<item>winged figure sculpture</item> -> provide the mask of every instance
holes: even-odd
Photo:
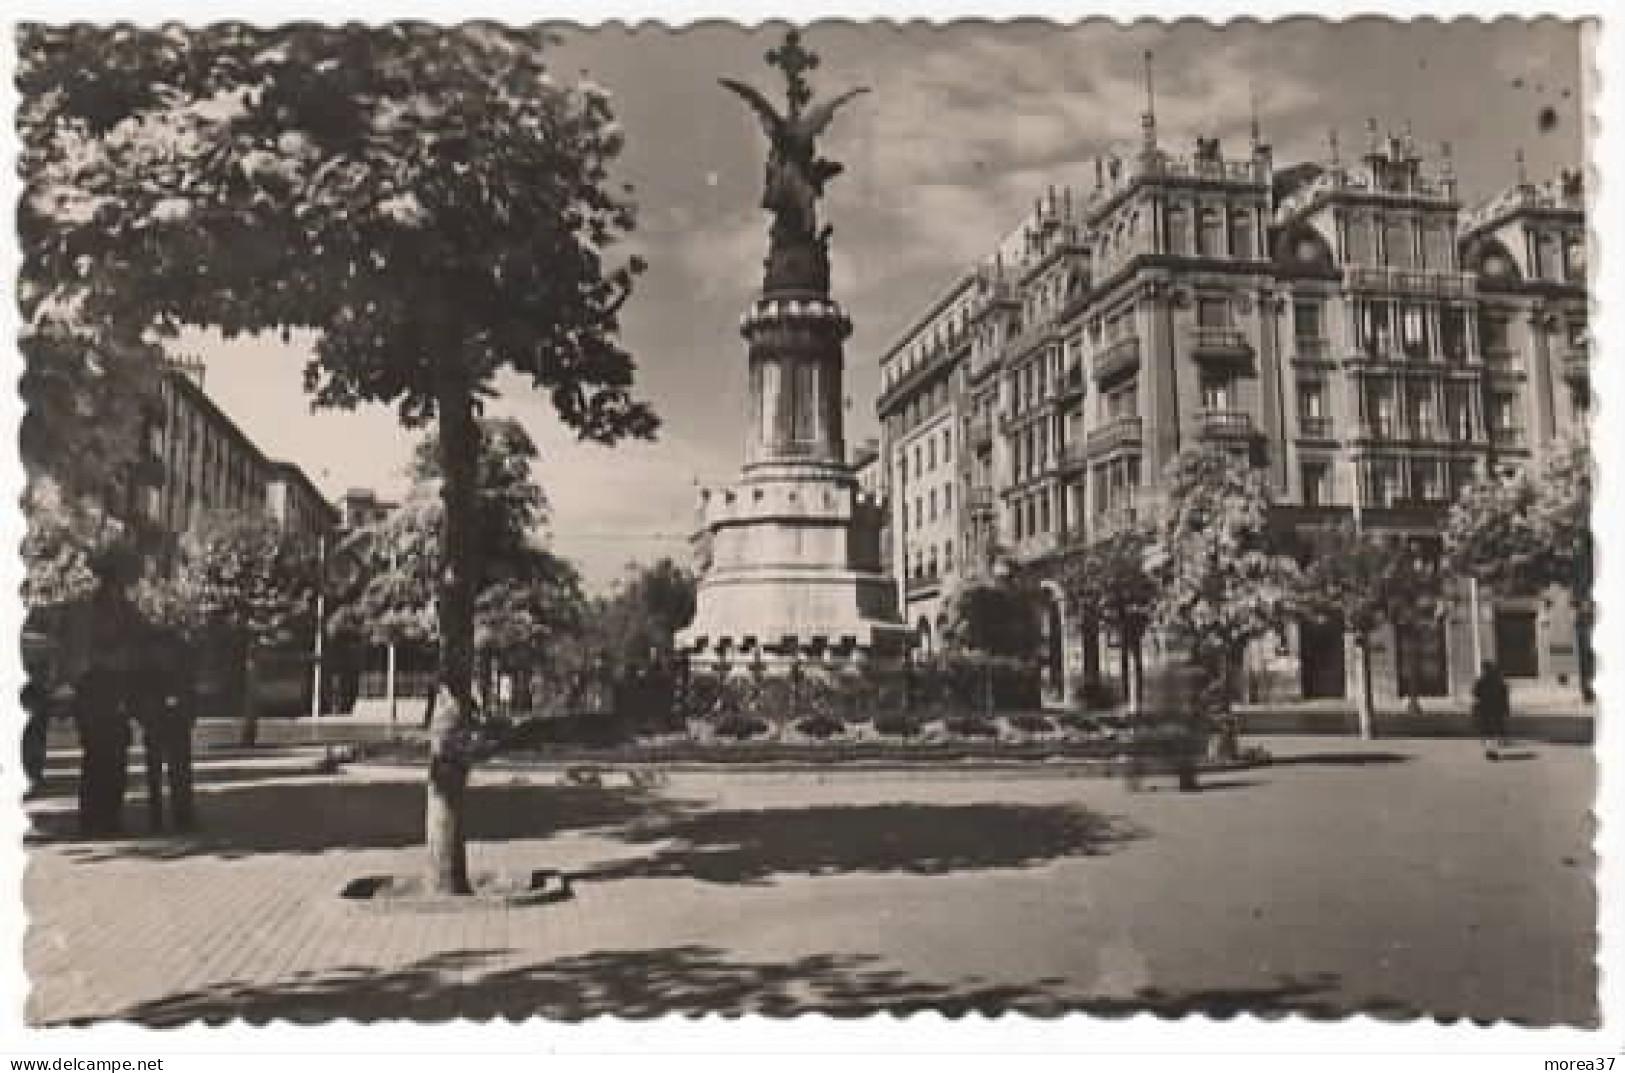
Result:
[[[817,156],[816,141],[823,134],[839,108],[857,96],[870,91],[861,86],[803,109],[800,105],[805,96],[805,86],[792,79],[789,112],[782,115],[755,87],[726,77],[719,82],[740,97],[756,112],[771,145],[761,206],[774,214],[774,232],[785,238],[825,239],[828,233],[818,234],[816,206],[827,182],[843,171],[841,164]]]

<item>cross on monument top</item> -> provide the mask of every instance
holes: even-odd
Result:
[[[802,47],[800,32],[794,28],[786,31],[784,42],[766,53],[766,61],[769,65],[781,68],[784,72],[787,84],[787,95],[792,115],[797,114],[811,99],[811,91],[804,76],[806,72],[816,69],[820,62],[818,54]]]

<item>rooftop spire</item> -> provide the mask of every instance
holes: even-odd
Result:
[[[1146,96],[1146,109],[1142,117],[1142,133],[1143,149],[1148,153],[1156,150],[1156,130],[1153,61],[1153,51],[1147,48],[1143,55]]]
[[[1367,147],[1368,156],[1381,156],[1381,141],[1377,122],[1374,117],[1368,117],[1366,123]]]
[[[1520,186],[1528,185],[1528,179],[1524,149],[1520,146],[1515,151],[1515,161],[1517,181]]]
[[[1253,149],[1257,150],[1261,145],[1262,141],[1258,111],[1258,103],[1256,87],[1256,83],[1250,79],[1248,87],[1249,93],[1249,123],[1250,141]]]
[[[1330,162],[1333,167],[1340,166],[1340,157],[1339,136],[1335,127],[1328,130],[1328,142],[1330,154]]]

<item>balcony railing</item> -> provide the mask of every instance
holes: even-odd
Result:
[[[1085,443],[1086,453],[1091,456],[1103,455],[1122,448],[1139,447],[1142,442],[1142,419],[1138,416],[1122,416],[1111,420],[1088,434]]]
[[[1245,411],[1229,409],[1207,409],[1199,412],[1198,417],[1200,433],[1205,438],[1222,439],[1249,438],[1254,435],[1254,427],[1251,415]]]
[[[1562,376],[1571,381],[1587,381],[1590,375],[1590,359],[1588,347],[1569,347],[1562,351],[1560,357]]]
[[[1198,358],[1210,358],[1224,360],[1236,360],[1248,358],[1252,352],[1251,344],[1242,330],[1232,326],[1210,326],[1196,325],[1189,330],[1188,338],[1192,354]]]
[[[1086,392],[1086,381],[1081,363],[1075,362],[1067,367],[1060,382],[1058,396],[1063,401],[1070,401],[1080,397]]]
[[[1090,453],[1090,443],[1088,438],[1081,441],[1072,441],[1062,445],[1058,453],[1057,462],[1059,469],[1064,472],[1077,472],[1085,466]]]
[[[905,582],[905,592],[910,596],[935,590],[941,586],[941,574],[937,572],[922,572],[911,576]]]
[[[991,444],[993,432],[993,424],[990,413],[984,411],[972,416],[969,423],[968,436],[973,447],[980,448]]]
[[[1351,266],[1346,269],[1345,284],[1350,290],[1373,292],[1434,295],[1439,297],[1458,298],[1472,296],[1475,288],[1475,279],[1471,274],[1462,272]]]
[[[967,495],[967,503],[969,511],[974,515],[984,515],[993,512],[994,498],[992,488],[985,485],[976,485],[969,488]]]
[[[1094,363],[1094,378],[1097,383],[1114,379],[1138,368],[1140,363],[1140,339],[1136,336],[1126,336],[1108,345],[1097,357]]]
[[[1135,525],[1137,515],[1133,505],[1113,505],[1093,515],[1090,525],[1091,535],[1097,538],[1107,536],[1130,529]]]
[[[1489,436],[1492,446],[1500,448],[1524,448],[1527,444],[1527,436],[1525,428],[1513,426],[1503,426],[1489,428]]]
[[[1326,416],[1300,416],[1299,421],[1301,435],[1306,438],[1328,440],[1333,438],[1333,423],[1331,418]]]
[[[1313,338],[1301,337],[1294,340],[1294,356],[1296,360],[1312,362],[1324,362],[1330,360],[1331,355],[1329,342],[1322,338]]]

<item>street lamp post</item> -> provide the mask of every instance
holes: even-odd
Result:
[[[313,733],[319,724],[322,704],[322,684],[324,619],[325,613],[325,572],[326,538],[324,533],[318,537],[318,558],[316,584],[315,624],[313,646],[311,714]]]

